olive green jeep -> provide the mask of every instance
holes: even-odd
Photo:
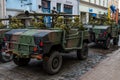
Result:
[[[48,27],[43,24],[45,24],[42,19],[40,20],[39,24],[37,23],[35,23],[39,25],[35,26],[32,26],[36,28],[30,29],[13,29],[5,33],[7,47],[6,52],[14,55],[13,59],[14,63],[18,65],[19,66],[24,66],[28,64],[30,60],[31,59],[33,58],[44,61],[43,62],[43,67],[46,72],[50,74],[54,74],[58,72],[60,69],[62,65],[62,57],[61,53],[64,53],[69,54],[69,52],[74,51],[76,51],[77,58],[81,60],[86,59],[88,55],[88,39],[89,33],[88,35],[88,30],[84,30],[79,21],[77,21],[78,23],[71,22],[71,24],[72,25],[68,25],[70,24],[70,22],[66,22],[65,20],[70,21],[72,20],[68,19],[67,20],[68,16],[72,16],[74,15],[62,14],[42,14],[38,13],[38,14],[29,13],[29,16],[42,16],[43,18],[47,16],[51,16],[52,20],[52,24],[51,28],[48,28]],[[74,20],[79,20],[79,17],[75,17]],[[46,27],[43,27],[44,26]]]
[[[116,45],[118,44],[119,37],[118,32],[119,34],[119,28],[113,20],[105,19],[107,18],[103,18],[97,19],[98,18],[94,19],[93,23],[94,21],[93,26],[93,31],[95,34],[95,39],[94,37],[95,41],[96,44],[101,46],[106,49],[109,49],[111,44],[111,42],[110,44],[111,40],[113,40],[113,44]]]

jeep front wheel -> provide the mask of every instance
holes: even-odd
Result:
[[[54,74],[58,72],[60,70],[62,63],[62,57],[59,53],[58,51],[53,51],[51,55],[49,57],[45,56],[43,60],[43,68],[46,72],[50,74]]]
[[[7,62],[11,61],[13,57],[13,54],[5,53],[4,51],[0,51],[0,61],[4,63]]]
[[[20,58],[15,55],[13,55],[13,61],[16,65],[20,66],[24,66],[28,65],[29,61],[30,63],[30,58]]]
[[[88,47],[87,43],[83,43],[83,45],[82,49],[78,50],[77,51],[77,57],[80,61],[81,60],[87,59],[88,55]]]

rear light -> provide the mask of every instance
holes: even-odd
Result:
[[[103,36],[100,32],[99,36],[102,37]]]
[[[102,37],[106,37],[107,33],[106,30],[104,33],[100,33],[99,36]]]
[[[103,35],[104,35],[104,38],[107,34],[106,30]]]
[[[40,41],[39,46],[42,47],[44,46],[42,45],[44,45],[42,41]]]
[[[36,46],[35,46],[33,49],[35,53],[38,49]]]
[[[3,40],[6,41],[7,41],[6,37],[4,37]]]

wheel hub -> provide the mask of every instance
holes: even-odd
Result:
[[[57,57],[53,59],[52,64],[53,69],[56,69],[59,65],[59,59]]]
[[[11,55],[4,52],[1,53],[3,57],[10,57]]]

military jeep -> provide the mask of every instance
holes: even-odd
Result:
[[[105,48],[108,49],[110,48],[110,43],[111,37],[110,26],[106,26],[100,25],[102,26],[94,26],[93,31],[95,32],[96,42],[94,42],[98,45],[100,45]]]
[[[104,48],[107,49],[111,48],[110,47],[110,42],[113,38],[113,44],[116,45],[117,45],[119,37],[118,35],[119,31],[118,27],[119,28],[116,24],[115,26],[115,22],[112,20],[107,19],[106,17],[101,17],[103,18],[97,18],[92,21],[94,22],[90,21],[93,23],[93,31],[95,34],[95,39],[94,37],[95,41],[95,42],[98,46],[99,45]]]
[[[34,14],[32,13],[28,15],[42,16],[41,15],[43,16],[43,18],[47,16],[51,16],[53,20],[53,18],[54,17],[63,16],[64,18],[60,18],[60,20],[54,20],[55,21],[60,21],[58,24],[57,22],[54,22],[54,26],[52,23],[52,27],[50,28],[43,28],[25,29],[13,29],[5,33],[7,48],[6,53],[9,53],[14,55],[13,58],[14,63],[19,66],[24,66],[28,64],[30,60],[31,59],[33,58],[44,61],[43,62],[43,67],[46,72],[50,74],[54,74],[58,72],[60,69],[62,65],[62,57],[61,53],[65,53],[67,54],[70,52],[75,50],[77,55],[77,58],[81,60],[86,59],[88,55],[88,44],[87,46],[88,40],[88,31],[86,30],[79,30],[81,29],[74,27],[68,28],[66,28],[70,26],[65,27],[66,24],[64,24],[65,20],[64,22],[65,15],[66,16],[72,16],[74,15],[63,14],[59,15],[61,14],[37,14],[38,13]],[[60,22],[62,21],[62,23],[60,23]],[[53,27],[55,26],[56,24],[56,27]]]

